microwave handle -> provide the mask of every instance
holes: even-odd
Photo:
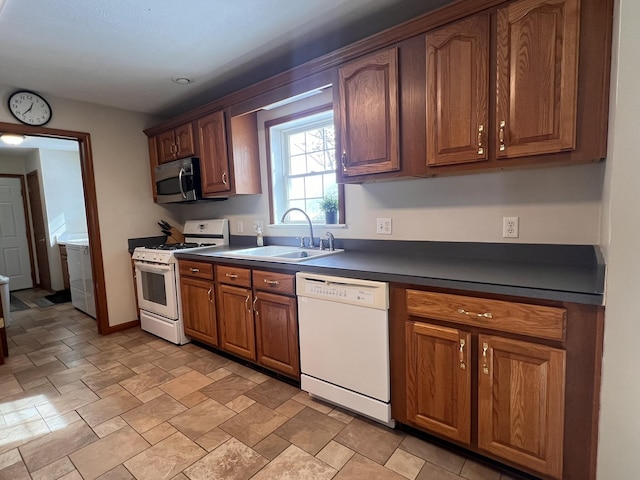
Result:
[[[179,183],[180,189],[183,199],[187,199],[187,196],[183,188],[182,183],[182,178],[185,173],[185,169],[184,168],[180,168],[179,175]]]

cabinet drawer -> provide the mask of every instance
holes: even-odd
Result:
[[[294,275],[255,270],[253,272],[253,281],[254,289],[293,295],[295,292]]]
[[[250,269],[238,267],[215,265],[216,278],[218,282],[223,283],[247,287],[251,287],[251,273]]]
[[[181,276],[187,276],[205,279],[213,279],[213,265],[209,263],[197,262],[193,261],[179,260],[179,272]]]
[[[560,308],[532,305],[519,303],[421,291],[408,289],[406,292],[407,310],[410,315],[493,329],[501,331],[556,340],[564,340],[565,336],[566,316],[566,309]]]

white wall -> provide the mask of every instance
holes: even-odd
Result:
[[[640,361],[637,354],[640,335],[640,322],[638,318],[638,285],[640,278],[640,148],[638,142],[638,119],[640,115],[640,95],[637,90],[640,83],[640,64],[638,60],[640,33],[637,26],[640,15],[640,3],[636,0],[617,0],[616,5],[616,21],[611,109],[610,114],[610,137],[603,208],[603,227],[602,244],[607,256],[606,314],[598,466],[598,479],[634,480],[640,478],[640,416],[637,409],[640,404]]]
[[[142,130],[161,121],[150,116],[92,104],[53,97],[43,93],[53,109],[53,117],[47,127],[58,129],[87,132],[91,135],[91,144],[94,163],[98,212],[110,324],[115,325],[136,319],[134,291],[131,269],[130,256],[127,250],[127,238],[159,235],[158,219],[165,218],[175,221],[174,215],[166,209],[153,203],[152,199],[147,140]],[[6,99],[16,88],[0,86],[0,100],[6,104]],[[0,122],[17,123],[3,107],[0,111]]]
[[[24,157],[19,155],[15,155],[0,149],[0,173],[8,174],[25,175]]]
[[[87,234],[86,214],[79,153],[77,151],[77,142],[71,142],[70,147],[76,148],[74,151],[39,149],[41,171],[42,195],[45,205],[45,228],[47,229],[49,266],[52,289],[56,291],[64,289],[62,268],[57,238],[65,234]]]

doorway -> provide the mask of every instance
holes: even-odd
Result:
[[[20,134],[30,136],[71,140],[77,141],[80,163],[86,213],[86,219],[89,242],[92,246],[91,255],[91,266],[93,274],[97,326],[99,334],[108,334],[119,329],[111,328],[109,324],[104,277],[103,259],[101,245],[94,173],[90,136],[88,133],[38,127],[0,122],[0,132]]]
[[[32,288],[35,284],[35,279],[30,238],[31,238],[26,206],[26,196],[24,176],[0,173],[0,273],[10,279],[9,286],[11,290],[18,290]]]

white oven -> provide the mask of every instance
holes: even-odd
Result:
[[[144,261],[135,261],[135,269],[137,284],[138,304],[141,309],[167,318],[174,321],[178,319],[178,301],[175,294],[177,282],[175,267],[175,263],[167,264],[152,263]]]
[[[187,221],[184,227],[185,243],[177,244],[160,245],[154,248],[139,247],[134,250],[133,256],[141,326],[143,330],[176,344],[181,345],[191,341],[185,336],[181,310],[180,280],[175,252],[228,245],[228,219],[216,219],[215,220]]]

